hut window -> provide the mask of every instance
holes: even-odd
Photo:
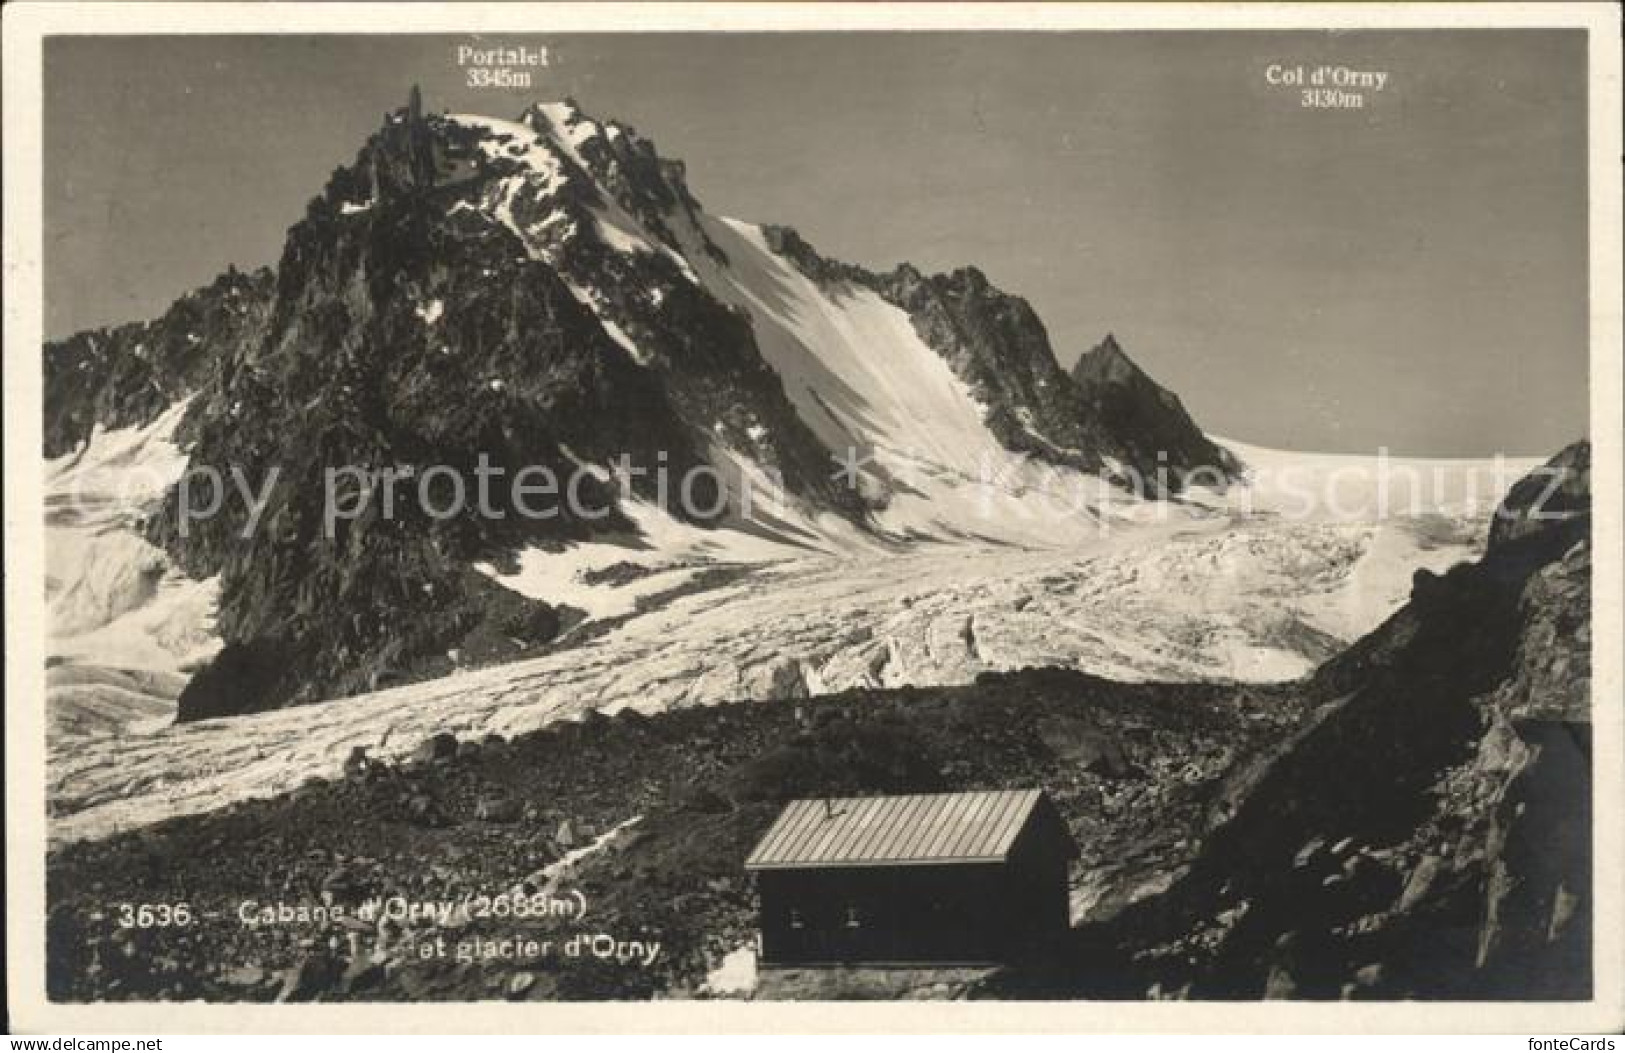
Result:
[[[845,924],[846,928],[860,928],[862,924],[859,911],[857,907],[853,905],[848,905]]]

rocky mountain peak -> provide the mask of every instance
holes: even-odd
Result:
[[[1157,383],[1129,356],[1113,333],[1108,332],[1102,341],[1079,358],[1069,375],[1084,399],[1087,413],[1101,420],[1109,434],[1124,436],[1131,453],[1129,464],[1142,464],[1162,453],[1175,470],[1182,473],[1197,468],[1215,469],[1220,476],[1234,474],[1240,467],[1234,455],[1210,441],[1191,418],[1177,395]]]
[[[711,217],[687,189],[683,167],[626,124],[592,117],[572,100],[532,104],[515,120],[437,112],[415,91],[332,177],[290,231],[274,278],[234,275],[148,333],[131,330],[114,346],[90,336],[68,352],[47,352],[48,451],[61,453],[102,425],[146,423],[190,395],[183,434],[193,466],[230,465],[273,485],[259,529],[244,533],[246,509],[190,524],[174,493],[151,515],[145,535],[191,578],[220,578],[218,670],[195,678],[181,702],[183,719],[272,707],[358,691],[542,647],[573,615],[550,607],[553,595],[517,594],[499,582],[524,552],[552,552],[631,528],[625,498],[598,481],[587,486],[605,517],[370,516],[326,525],[319,503],[325,471],[337,467],[404,469],[412,479],[439,465],[468,474],[481,458],[513,477],[522,466],[543,466],[567,480],[581,464],[663,465],[672,478],[711,468],[694,513],[675,507],[646,470],[628,499],[706,530],[736,514],[742,480],[761,472],[786,494],[765,532],[790,547],[855,531],[906,539],[936,521],[880,523],[893,489],[847,485],[831,469],[837,454],[884,444],[921,451],[961,474],[998,452],[1087,473],[1127,464],[1150,479],[1162,449],[1173,480],[1138,487],[1145,493],[1177,488],[1186,467],[1226,463],[1166,392],[1085,391],[1058,365],[1037,312],[972,266],[928,276],[906,263],[885,274],[822,257],[797,233]],[[252,699],[230,688],[245,677],[261,688]],[[812,282],[783,282],[785,261]]]
[[[1127,355],[1113,333],[1108,332],[1102,341],[1081,356],[1074,365],[1072,372],[1074,379],[1085,384],[1105,383],[1124,384],[1139,378],[1149,379],[1142,369]]]

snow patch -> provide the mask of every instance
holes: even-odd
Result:
[[[607,306],[596,292],[586,289],[560,273],[559,277],[576,300],[591,311],[606,334],[626,351],[637,364],[648,366],[652,358],[634,342],[621,326],[608,315]]]
[[[742,946],[727,954],[718,965],[707,974],[703,987],[706,992],[722,996],[737,996],[749,994],[755,990],[758,980],[758,956],[755,943]]]
[[[584,846],[570,851],[540,871],[541,884],[537,891],[540,895],[550,895],[557,891],[562,884],[571,877],[582,862],[607,850],[619,836],[641,821],[641,815],[622,822]]]
[[[558,159],[548,147],[545,138],[534,129],[524,123],[468,114],[447,115],[449,121],[486,133],[479,141],[479,148],[487,160],[510,159],[518,161],[543,183],[556,187],[564,182],[566,178]],[[513,152],[512,147],[518,147],[518,153]]]
[[[475,565],[476,570],[519,594],[555,605],[564,604],[585,611],[590,622],[635,614],[639,600],[682,586],[708,567],[720,564],[760,564],[790,559],[802,553],[764,538],[734,530],[699,528],[676,519],[657,507],[644,501],[626,501],[619,508],[634,524],[634,532],[610,534],[557,551],[534,546],[521,550],[516,557],[517,568],[506,573],[487,561]],[[623,583],[589,583],[595,574],[625,563],[641,568],[643,574]]]

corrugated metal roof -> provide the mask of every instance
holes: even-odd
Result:
[[[1043,794],[1038,789],[855,798],[825,798],[790,802],[745,862],[746,869],[854,866],[948,862],[991,862],[1003,860]]]

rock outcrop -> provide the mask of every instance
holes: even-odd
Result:
[[[1117,439],[1119,459],[1146,477],[1158,481],[1167,477],[1169,488],[1178,489],[1190,480],[1221,486],[1242,468],[1232,453],[1209,440],[1192,419],[1177,395],[1152,380],[1124,351],[1113,334],[1108,334],[1099,345],[1082,355],[1075,364],[1070,375],[1079,392],[1081,417],[1096,422],[1102,432]]]

